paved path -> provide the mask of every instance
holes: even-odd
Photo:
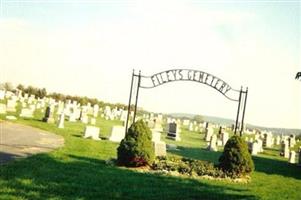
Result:
[[[16,158],[25,157],[38,153],[51,151],[64,145],[64,141],[63,137],[38,129],[28,126],[17,124],[12,123],[4,121],[0,121],[0,165],[5,163],[11,160]]]

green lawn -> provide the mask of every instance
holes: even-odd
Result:
[[[297,200],[301,199],[301,168],[287,163],[283,158],[279,157],[275,149],[270,149],[264,154],[254,157],[256,170],[252,175],[252,182],[248,184],[240,184],[223,181],[174,177],[163,175],[157,175],[137,172],[128,169],[106,165],[105,161],[111,158],[116,158],[116,149],[118,144],[106,140],[96,141],[82,138],[84,125],[80,123],[65,122],[65,129],[59,129],[53,124],[48,124],[40,121],[43,113],[35,112],[36,119],[18,119],[16,123],[26,124],[64,136],[65,142],[65,147],[49,153],[41,154],[11,162],[0,167],[0,199],[108,199],[222,199],[284,199]],[[184,156],[196,159],[207,160],[217,163],[220,152],[210,152],[205,150],[206,143],[202,140],[204,136],[200,133],[183,130],[181,135],[182,141],[177,142],[161,137],[168,143],[174,143],[179,146],[179,150],[170,152],[168,154]],[[109,137],[112,125],[122,123],[118,121],[108,121],[98,118],[97,123],[101,130],[101,137],[105,138]],[[0,120],[5,117],[0,115]]]

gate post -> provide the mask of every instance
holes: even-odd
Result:
[[[127,134],[128,124],[129,120],[130,108],[131,104],[132,92],[133,87],[134,75],[134,71],[133,69],[131,82],[130,93],[129,97],[128,110],[126,123],[125,134]]]
[[[141,71],[139,71],[138,79],[138,83],[136,92],[136,96],[135,107],[134,111],[133,124],[135,121],[137,109],[138,99],[140,85],[141,77]]]
[[[244,119],[246,107],[247,99],[248,91],[248,87],[247,87],[245,92],[244,93],[244,104],[242,116],[242,121],[241,122],[242,124],[240,132],[240,136],[242,136],[242,134],[244,126]]]
[[[241,87],[239,95],[238,106],[237,114],[235,128],[234,134],[236,135],[237,131],[238,122],[239,118],[240,107],[241,99],[242,91],[242,87]]]

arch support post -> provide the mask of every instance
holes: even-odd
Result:
[[[244,91],[244,100],[243,109],[242,116],[241,125],[240,136],[242,136],[243,131],[245,127],[244,126],[244,120],[246,107],[248,92],[248,88],[247,86],[246,91]]]
[[[242,86],[239,92],[238,106],[236,118],[235,127],[234,134],[236,135],[238,127],[239,119],[240,110],[241,104],[242,89]]]
[[[131,102],[133,90],[133,85],[135,76],[134,71],[133,69],[131,81],[130,91],[129,98],[128,107],[127,111],[128,110],[127,114],[126,125],[125,130],[125,134],[127,134],[128,127],[130,114],[131,110]]]

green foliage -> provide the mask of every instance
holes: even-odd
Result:
[[[204,121],[203,116],[199,115],[195,115],[193,118],[193,120],[199,123],[202,123]]]
[[[14,88],[13,84],[9,82],[4,82],[6,83],[1,83],[0,86],[1,91],[2,90],[13,91],[14,89]]]
[[[125,138],[121,141],[120,145],[117,150],[118,150],[118,156],[117,160],[119,165],[129,166],[134,167],[143,166],[152,164],[152,163],[154,159],[154,150],[152,145],[151,136],[151,132],[143,120],[138,120],[137,122],[133,123],[129,129],[127,134]]]
[[[234,135],[229,139],[224,148],[224,153],[220,156],[219,160],[221,169],[227,173],[231,176],[238,176],[245,175],[251,173],[254,169],[254,164],[246,143],[241,137]]]
[[[213,163],[208,161],[195,160],[193,159],[176,157],[170,156],[172,157],[163,157],[159,158],[153,163],[152,168],[153,170],[168,171],[168,172],[175,171],[179,172],[181,174],[191,176],[205,176],[205,175],[209,176],[222,178],[226,177],[226,174],[221,170],[217,167],[215,167]]]

